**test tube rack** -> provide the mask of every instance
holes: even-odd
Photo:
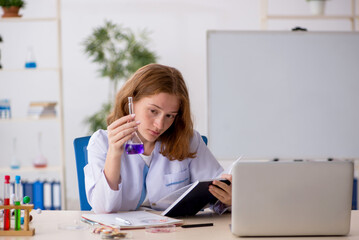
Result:
[[[0,236],[33,236],[35,233],[35,229],[33,228],[30,229],[29,227],[30,217],[30,212],[34,207],[34,205],[32,204],[23,204],[21,205],[0,205],[0,209],[19,209],[24,210],[25,213],[24,218],[24,224],[23,229],[19,230],[9,229],[10,230],[5,230],[2,228],[0,228]]]

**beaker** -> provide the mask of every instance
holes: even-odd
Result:
[[[131,139],[126,142],[125,146],[125,150],[127,153],[128,154],[140,154],[144,152],[144,146],[142,142],[136,132],[135,131]],[[134,113],[133,108],[133,102],[132,97],[128,97],[128,101],[129,113],[130,115]]]

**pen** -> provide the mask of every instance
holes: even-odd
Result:
[[[115,217],[116,221],[120,223],[120,224],[131,225],[133,224],[129,221],[128,220],[117,217],[116,218]]]
[[[81,218],[81,221],[89,224],[93,226],[93,225],[100,224],[96,222],[88,219]]]
[[[202,227],[213,226],[213,223],[202,223],[200,224],[190,224],[180,226],[183,228],[189,228]]]

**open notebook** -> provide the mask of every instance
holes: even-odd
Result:
[[[175,219],[163,216],[145,211],[131,211],[129,212],[125,212],[105,214],[82,214],[82,218],[88,221],[97,223],[103,225],[113,227],[119,227],[122,229],[135,229],[144,228],[148,226],[157,226],[169,224],[182,225],[184,220]]]
[[[186,187],[186,191],[179,195],[177,199],[173,199],[172,204],[168,208],[163,211],[161,215],[171,217],[187,216],[191,216],[195,215],[207,205],[210,204],[214,204],[217,200],[208,190],[214,179],[210,179],[212,180],[197,181],[190,185]],[[224,182],[228,185],[231,183],[225,179],[216,179],[223,182]],[[165,200],[161,198],[160,202],[165,202]],[[177,190],[175,193],[171,194],[171,196],[178,192]]]

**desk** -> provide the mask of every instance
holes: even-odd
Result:
[[[128,230],[132,235],[133,240],[139,239],[178,240],[204,239],[206,240],[235,239],[240,240],[245,238],[237,238],[230,232],[229,225],[231,221],[231,214],[225,214],[221,216],[211,213],[207,213],[192,217],[184,218],[185,223],[198,223],[213,222],[215,226],[211,227],[193,228],[185,229],[177,226],[175,233],[146,233],[143,229],[139,230]],[[68,230],[59,230],[58,225],[62,223],[75,223],[75,221],[79,222],[81,215],[86,212],[76,211],[43,211],[40,215],[33,211],[32,214],[34,218],[30,225],[35,228],[35,236],[31,237],[3,237],[0,239],[9,240],[57,240],[68,240],[77,239],[81,240],[94,239],[101,239],[100,235],[91,233],[90,228],[85,230],[76,230],[72,231]],[[355,239],[359,240],[359,211],[352,211],[351,230],[349,236],[339,237],[331,237],[327,238],[323,237],[315,237],[315,240],[326,239],[337,239],[346,240]],[[313,237],[296,237],[295,240],[307,239],[313,239]],[[286,237],[282,237],[280,238],[270,238],[270,240],[278,239],[282,240],[291,239]],[[262,238],[250,238],[251,240],[258,239],[264,239]]]

